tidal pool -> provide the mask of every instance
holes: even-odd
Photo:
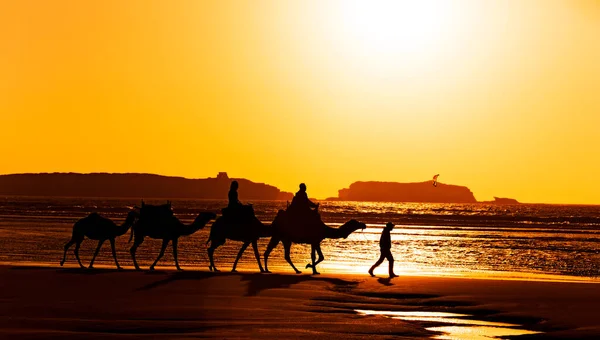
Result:
[[[396,319],[411,321],[423,321],[432,322],[449,325],[445,326],[428,327],[427,330],[444,333],[444,334],[433,336],[434,339],[470,340],[483,339],[496,339],[507,336],[514,336],[540,333],[541,332],[519,329],[520,325],[507,323],[486,321],[470,319],[473,315],[441,312],[413,311],[389,311],[363,310],[357,309],[356,312],[360,315],[379,315]]]

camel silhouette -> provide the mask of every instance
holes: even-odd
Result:
[[[252,217],[241,220],[224,216],[220,217],[213,223],[207,244],[210,243],[208,250],[208,254],[210,262],[209,270],[217,272],[220,271],[215,267],[213,256],[215,249],[224,244],[226,239],[244,242],[237,255],[232,268],[232,272],[237,272],[236,267],[238,262],[248,245],[252,244],[255,256],[259,266],[260,272],[264,272],[260,259],[257,242],[260,237],[264,237],[271,236],[271,232],[270,227],[266,226],[254,216],[251,204],[247,209],[252,210],[245,215]]]
[[[132,210],[128,214],[126,219],[121,226],[116,225],[114,222],[107,218],[103,217],[96,213],[92,213],[86,217],[79,220],[74,224],[71,239],[64,247],[64,254],[60,265],[63,266],[66,260],[66,255],[69,248],[75,243],[76,245],[74,252],[77,260],[81,268],[85,268],[80,259],[79,254],[80,246],[85,237],[95,240],[98,240],[98,244],[92,259],[88,268],[93,268],[93,264],[97,256],[102,245],[106,240],[110,241],[112,252],[117,269],[122,269],[119,264],[116,256],[115,243],[115,238],[124,234],[129,230],[138,218],[139,214],[136,210]]]
[[[173,255],[177,270],[182,270],[179,265],[178,261],[177,250],[178,240],[180,236],[185,236],[190,235],[205,227],[208,222],[216,218],[216,214],[209,212],[201,212],[190,225],[186,225],[179,221],[177,217],[173,216],[173,212],[171,208],[171,203],[160,205],[148,205],[143,202],[140,211],[140,218],[133,228],[129,242],[134,238],[134,242],[130,250],[136,271],[140,269],[135,256],[137,248],[143,243],[145,237],[163,240],[161,249],[159,255],[149,269],[153,270],[157,263],[162,257],[169,242],[172,241]]]
[[[284,256],[287,262],[290,264],[297,274],[302,273],[293,264],[290,256],[292,243],[302,243],[311,245],[311,263],[307,264],[306,268],[312,268],[314,275],[320,274],[315,267],[325,259],[321,249],[320,244],[326,238],[333,239],[346,238],[353,232],[357,230],[366,228],[365,224],[353,219],[345,223],[338,228],[332,228],[324,224],[320,219],[312,219],[312,223],[307,224],[301,220],[294,218],[294,216],[288,216],[287,212],[280,209],[271,226],[272,237],[264,254],[265,272],[270,273],[268,269],[268,257],[271,252],[281,241],[284,247]],[[316,254],[320,257],[315,262]]]

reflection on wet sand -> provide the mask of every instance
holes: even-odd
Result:
[[[411,321],[417,321],[438,323],[445,324],[450,324],[453,326],[439,326],[426,328],[427,330],[445,333],[440,335],[434,336],[435,339],[458,339],[469,340],[498,338],[508,336],[514,336],[532,334],[540,333],[539,332],[515,328],[521,325],[507,323],[476,320],[470,319],[471,315],[465,314],[438,312],[414,311],[389,311],[361,310],[357,309],[356,312],[363,316],[374,315],[379,315],[396,319]]]

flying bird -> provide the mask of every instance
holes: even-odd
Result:
[[[437,187],[437,179],[439,175],[440,174],[437,174],[433,176],[433,186],[436,187]]]

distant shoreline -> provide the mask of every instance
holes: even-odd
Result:
[[[166,176],[151,174],[127,173],[49,173],[0,175],[0,195],[15,196],[56,197],[82,197],[138,198],[195,199],[227,199],[227,193],[233,180],[238,181],[242,193],[245,200],[291,200],[294,194],[282,191],[274,186],[262,183],[258,183],[242,178],[230,178],[226,173],[220,172],[215,178],[189,179],[181,177]]]
[[[173,199],[225,199],[232,180],[239,181],[241,198],[248,201],[291,201],[294,194],[282,191],[274,186],[241,178],[231,178],[223,171],[213,178],[203,178],[193,179],[181,177],[142,173],[31,173],[0,175],[0,195],[9,196],[85,198],[140,198]],[[434,185],[429,181],[412,183],[388,182],[358,182],[352,183],[348,188],[339,190],[338,197],[327,198],[322,201],[392,202],[397,203],[479,203],[520,205],[516,199],[495,197],[494,201],[478,202],[468,187],[441,183]]]

